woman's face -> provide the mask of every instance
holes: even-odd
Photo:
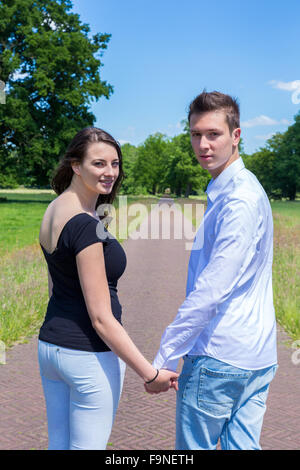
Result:
[[[119,175],[119,159],[117,151],[114,146],[103,142],[96,142],[88,145],[86,154],[82,162],[73,167],[74,172],[81,177],[83,183],[90,189],[99,194],[109,194],[111,191]]]

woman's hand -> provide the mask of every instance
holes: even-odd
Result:
[[[151,394],[155,394],[168,391],[170,388],[174,388],[177,392],[178,390],[178,376],[180,375],[173,371],[170,371],[166,369],[160,369],[157,377],[154,381],[149,384],[144,383],[145,390],[149,393]]]

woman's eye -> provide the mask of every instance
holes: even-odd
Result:
[[[94,164],[98,167],[104,167],[105,165],[105,163],[103,162],[97,162]],[[112,167],[119,167],[119,162],[113,162],[112,165]]]

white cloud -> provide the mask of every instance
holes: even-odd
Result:
[[[182,122],[178,122],[174,124],[168,124],[166,130],[160,131],[166,134],[170,137],[172,137],[175,135],[182,133],[184,128],[183,127]]]
[[[293,92],[291,98],[293,104],[299,104],[300,102],[300,80],[296,80],[288,82],[276,81],[277,80],[272,80],[268,83],[270,84],[275,88],[288,91],[292,91]]]
[[[281,119],[280,121],[276,120],[264,115],[260,115],[247,121],[242,121],[241,126],[245,128],[249,128],[259,126],[269,126],[281,124],[289,124],[289,123],[287,119]]]
[[[268,133],[270,134],[262,135],[257,135],[256,134],[255,139],[259,140],[263,140],[264,141],[269,139],[275,134],[273,133]]]
[[[180,130],[183,128],[181,122],[177,122],[176,124],[168,124],[168,129],[175,130],[181,129]]]

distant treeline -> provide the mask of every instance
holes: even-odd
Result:
[[[210,180],[210,176],[207,171],[203,170],[198,163],[191,146],[189,131],[186,123],[184,132],[171,138],[159,133],[149,136],[142,144],[135,146],[128,143],[122,145],[123,163],[125,177],[121,190],[122,194],[140,195],[169,193],[180,197],[199,194],[205,190]],[[247,168],[255,174],[265,189],[269,197],[273,199],[287,198],[291,201],[295,199],[296,193],[300,191],[300,112],[295,118],[295,122],[283,133],[277,133],[267,140],[265,147],[250,155],[244,152],[242,139],[240,143],[240,153]],[[2,164],[2,171],[0,175],[0,188],[14,188],[21,184],[29,186],[47,186],[46,174],[51,175],[53,167],[53,161],[43,161],[43,169],[37,166],[37,162],[33,160],[33,166],[28,165],[25,175],[21,157],[15,156],[19,153],[15,149],[8,157],[6,166]],[[41,182],[41,172],[43,177]]]
[[[140,145],[136,147],[130,144],[124,144],[122,148],[124,159],[124,168],[126,176],[122,191],[129,194],[151,194],[162,193],[167,190],[178,196],[188,196],[205,190],[210,178],[208,172],[202,169],[196,159],[191,146],[188,126],[186,125],[183,133],[172,138],[159,133],[150,136]],[[277,133],[267,140],[266,145],[252,155],[248,155],[244,152],[242,139],[240,145],[240,153],[247,168],[255,174],[265,189],[269,197],[275,199],[288,198],[293,201],[300,190],[300,112],[295,118],[295,122],[283,133]]]

